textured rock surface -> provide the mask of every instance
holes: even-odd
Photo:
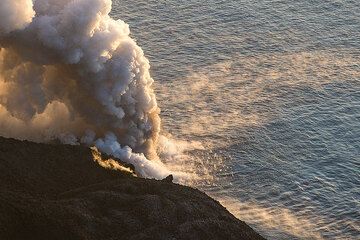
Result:
[[[73,146],[40,144],[10,139],[0,138],[0,239],[9,240],[15,239],[60,240],[85,239],[89,240],[132,239],[234,239],[264,239],[243,222],[237,219],[218,203],[200,191],[166,181],[160,181],[137,178],[123,172],[108,170],[101,167],[93,161],[91,150],[85,147]]]

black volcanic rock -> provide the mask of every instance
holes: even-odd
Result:
[[[124,172],[110,170],[100,167],[94,160],[90,149],[78,146],[40,144],[10,139],[0,138],[0,240],[107,240],[124,239],[162,239],[166,240],[185,239],[232,239],[236,240],[249,239],[264,239],[247,225],[233,216],[217,202],[198,190],[174,184],[169,181],[160,181],[138,178]]]

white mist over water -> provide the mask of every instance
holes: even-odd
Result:
[[[23,0],[19,1],[1,0],[0,6],[0,135],[4,136],[43,142],[57,139],[66,144],[79,144],[94,145],[102,151],[134,165],[137,173],[142,176],[160,179],[172,173],[178,178],[185,177],[186,174],[171,172],[159,159],[157,152],[158,148],[163,155],[175,155],[184,151],[183,147],[173,147],[174,143],[160,134],[160,124],[159,111],[152,85],[154,81],[149,74],[150,65],[142,50],[130,36],[129,26],[124,21],[112,19],[109,15],[112,4],[112,0],[80,0],[76,1],[64,0]],[[164,149],[170,151],[165,154]]]
[[[270,239],[358,239],[360,231],[359,218],[359,133],[360,100],[359,5],[358,1],[236,1],[195,0],[183,1],[127,1],[113,0],[114,6],[111,15],[115,19],[124,19],[133,26],[132,33],[151,59],[152,65],[152,76],[156,76],[156,95],[161,104],[163,127],[161,134],[158,110],[150,79],[146,77],[150,68],[141,50],[131,38],[126,23],[108,18],[110,1],[35,1],[2,1],[0,3],[0,42],[1,50],[0,111],[0,134],[39,141],[46,141],[58,138],[65,143],[97,145],[103,151],[126,159],[137,167],[138,173],[144,176],[162,178],[172,171],[181,179],[197,179],[194,185],[221,201],[233,213]],[[191,142],[178,142],[162,136],[166,131],[177,137]]]
[[[115,0],[112,15],[125,20],[132,26],[132,33],[147,53],[152,63],[152,75],[157,77],[155,87],[157,98],[162,108],[161,116],[164,131],[171,132],[175,138],[202,142],[206,150],[191,152],[187,164],[201,167],[205,165],[213,179],[194,184],[221,202],[238,217],[248,223],[268,239],[355,239],[359,239],[359,142],[360,90],[359,15],[360,3],[356,1],[305,1],[240,1],[236,0],[220,1],[213,0],[165,1],[127,1]]]

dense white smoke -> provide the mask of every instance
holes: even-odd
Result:
[[[149,63],[142,50],[130,36],[129,26],[121,20],[114,20],[109,16],[112,0],[0,0],[0,135],[42,142],[58,139],[64,143],[94,145],[102,151],[133,164],[139,174],[145,177],[163,178],[169,173],[156,156],[156,149],[160,128],[159,110],[152,87],[153,81],[149,73]]]
[[[0,35],[7,34],[15,30],[22,29],[30,23],[35,14],[33,8],[33,4],[32,0],[18,0],[14,1],[8,0],[2,0],[0,3],[0,14],[1,18],[0,27]]]

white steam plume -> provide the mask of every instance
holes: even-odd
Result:
[[[160,161],[156,159],[156,146],[160,129],[159,109],[152,88],[153,80],[149,73],[149,63],[142,50],[130,36],[129,26],[124,21],[111,19],[110,15],[112,0],[0,0],[0,135],[42,142],[59,138],[63,143],[96,145],[100,150],[133,164],[139,174],[145,177],[163,178],[169,173]]]
[[[27,26],[31,21],[35,14],[33,10],[33,4],[32,0],[0,0],[0,14],[1,18],[0,25],[0,36],[7,34],[15,30],[20,30]]]

